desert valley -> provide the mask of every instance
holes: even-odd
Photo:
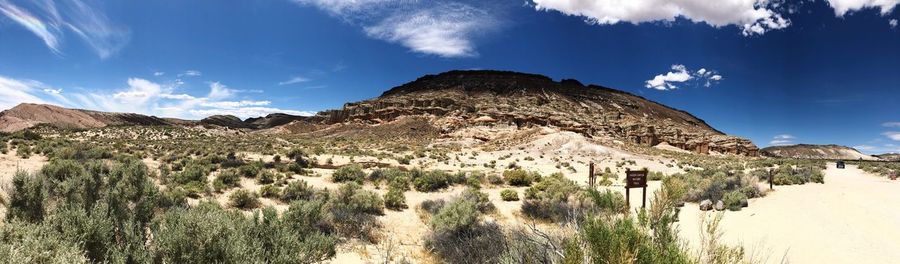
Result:
[[[454,71],[425,76],[386,91],[379,97],[309,116],[277,114],[247,119],[218,115],[195,121],[128,113],[101,112],[24,103],[0,113],[4,141],[0,163],[0,215],[5,220],[0,226],[0,255],[14,263],[86,262],[241,263],[741,263],[888,263],[900,258],[895,238],[900,237],[900,204],[883,202],[900,199],[900,181],[892,180],[900,169],[896,156],[869,156],[850,148],[833,145],[799,145],[759,149],[747,139],[722,133],[693,115],[626,92],[571,80],[556,81],[540,75],[498,71]],[[626,202],[626,171],[646,170],[646,188],[632,188]]]
[[[108,263],[113,264],[408,264],[880,264],[900,263],[900,33],[900,0],[264,0],[242,1],[200,0],[107,1],[99,0],[0,0],[0,264]]]

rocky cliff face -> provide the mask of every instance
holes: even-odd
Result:
[[[761,150],[761,154],[765,156],[785,158],[807,159],[854,160],[879,160],[879,158],[864,154],[853,148],[837,145],[823,145],[797,144],[799,145],[780,146],[766,147]]]
[[[440,127],[446,132],[474,125],[506,123],[522,127],[536,125],[557,127],[591,136],[610,137],[641,145],[652,146],[665,142],[673,146],[698,153],[706,154],[712,151],[742,155],[756,156],[759,149],[748,140],[723,134],[689,113],[668,107],[625,92],[595,85],[584,85],[574,80],[554,81],[546,76],[500,71],[452,71],[440,74],[424,76],[412,82],[390,89],[375,99],[347,104],[341,109],[322,112],[307,121],[331,124],[353,121],[376,123],[391,121],[403,116],[433,116]]]

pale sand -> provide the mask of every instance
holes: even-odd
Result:
[[[834,168],[834,164],[829,164],[826,173],[825,184],[809,184],[798,186],[775,186],[775,191],[764,198],[751,200],[749,207],[737,212],[726,212],[721,224],[725,242],[733,245],[742,244],[750,251],[767,251],[769,263],[779,263],[784,255],[792,263],[897,263],[900,259],[900,181],[894,181],[868,174],[851,165],[842,170]],[[700,212],[696,204],[688,204],[680,214],[682,236],[695,246],[699,240],[699,222]]]

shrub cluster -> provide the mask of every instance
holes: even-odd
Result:
[[[534,182],[539,182],[541,179],[541,175],[536,172],[530,172],[520,169],[513,170],[507,170],[503,172],[503,178],[509,185],[516,186],[530,186]]]

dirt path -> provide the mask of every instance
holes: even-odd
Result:
[[[721,226],[727,243],[742,244],[751,251],[768,252],[768,263],[779,263],[784,255],[792,263],[896,263],[900,258],[900,181],[893,181],[866,173],[851,164],[845,169],[836,169],[832,163],[826,171],[825,184],[810,184],[799,186],[778,186],[766,198],[751,200],[750,207],[738,212],[726,212]],[[699,240],[699,222],[700,212],[695,204],[690,204],[683,209],[680,216],[682,236],[695,246]]]

